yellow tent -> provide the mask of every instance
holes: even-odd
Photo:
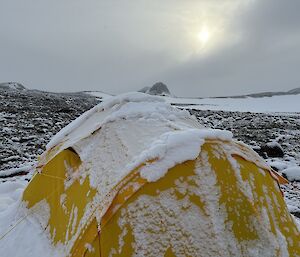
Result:
[[[245,145],[232,139],[229,132],[204,129],[188,112],[179,110],[157,98],[138,93],[133,93],[112,98],[88,111],[57,134],[48,145],[46,152],[42,155],[35,175],[24,192],[23,199],[27,206],[28,212],[44,230],[47,234],[51,245],[56,248],[65,256],[240,256],[300,256],[300,234],[295,222],[288,211],[277,182],[285,181],[270,169],[258,155]]]

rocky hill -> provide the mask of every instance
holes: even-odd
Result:
[[[21,83],[13,82],[6,82],[4,83],[0,83],[0,89],[7,90],[12,89],[19,90],[23,91],[21,90],[27,90],[25,86],[24,87]]]
[[[300,88],[296,88],[288,91],[282,91],[266,92],[256,93],[244,95],[231,96],[223,97],[217,97],[220,98],[239,98],[252,97],[256,98],[263,97],[268,97],[284,95],[293,95],[300,94]]]
[[[145,87],[138,91],[141,92],[146,93],[152,95],[167,96],[171,96],[171,94],[168,88],[165,84],[161,82],[157,82],[151,87]]]

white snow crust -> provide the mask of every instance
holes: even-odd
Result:
[[[142,177],[146,179],[150,182],[156,181],[165,175],[169,168],[173,167],[177,164],[184,162],[188,160],[192,160],[196,159],[200,152],[202,144],[205,142],[205,139],[212,139],[231,140],[232,136],[231,132],[224,131],[218,130],[203,130],[189,129],[189,130],[170,132],[161,135],[159,139],[150,145],[150,148],[141,153],[135,162],[134,168],[138,166],[142,163],[152,160],[157,159],[153,164],[149,164],[142,168],[140,172]]]
[[[113,112],[116,118],[115,108],[112,107],[116,106],[117,109],[118,106],[129,102],[133,103],[150,102],[163,102],[165,101],[157,97],[150,96],[140,93],[128,93],[116,97],[112,97],[88,111],[83,114],[64,128],[53,137],[51,141],[47,145],[47,149],[49,149],[59,144],[59,143],[66,142],[66,144],[71,145],[77,141],[89,135],[93,132],[101,127],[105,122],[112,121],[109,117]],[[119,114],[119,118],[126,118],[126,115],[130,112],[125,112],[121,110]],[[133,110],[138,114],[143,114],[144,108],[141,110]],[[106,121],[105,118],[109,118]],[[154,111],[153,109],[150,111]]]

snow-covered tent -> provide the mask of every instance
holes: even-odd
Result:
[[[271,170],[254,151],[242,143],[233,140],[230,132],[203,128],[187,111],[179,110],[166,103],[160,98],[138,93],[133,93],[110,98],[84,114],[57,134],[48,145],[46,151],[41,157],[36,173],[23,194],[24,209],[26,217],[30,217],[32,223],[41,228],[49,243],[49,248],[43,251],[53,251],[52,256],[222,256],[300,256],[300,234],[295,222],[288,211],[278,185],[283,179]],[[39,242],[32,241],[33,248]]]

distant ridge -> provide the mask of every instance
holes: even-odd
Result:
[[[300,87],[298,88],[293,89],[289,91],[288,92],[288,93],[293,94],[300,94]]]
[[[256,93],[248,94],[244,95],[230,96],[210,97],[211,98],[240,98],[251,97],[255,98],[266,97],[278,96],[283,95],[295,95],[300,94],[300,87],[287,91],[268,92]]]
[[[212,98],[243,98],[250,97],[255,98],[268,97],[286,95],[296,95],[300,94],[300,87],[285,91],[265,92],[248,94],[244,95],[221,96],[203,97],[199,96],[187,97],[174,96],[169,90],[165,84],[161,82],[156,82],[152,87],[147,86],[137,91],[145,93],[152,95],[167,96],[177,98],[195,99]],[[90,95],[94,96],[98,98],[103,98],[113,95],[111,94],[100,91],[89,90],[89,91],[62,92],[56,92],[46,91],[35,89],[28,89],[22,84],[18,82],[2,82],[0,85],[0,90],[8,90],[27,91],[39,93],[52,94],[56,95],[60,94],[65,95]]]

